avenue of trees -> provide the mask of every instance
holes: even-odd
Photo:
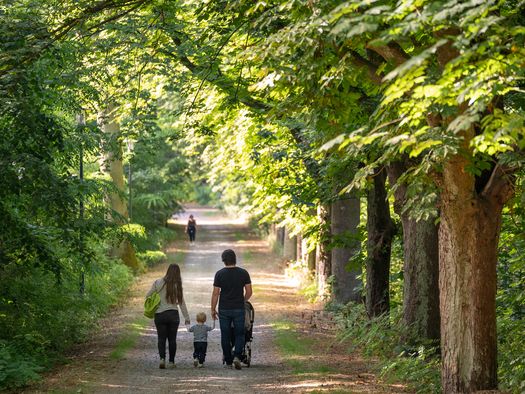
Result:
[[[73,342],[78,340],[146,265],[164,260],[161,248],[173,235],[166,222],[182,201],[198,201],[247,210],[271,235],[290,265],[303,272],[310,291],[337,312],[343,337],[355,334],[361,321],[362,336],[379,329],[412,368],[440,364],[440,380],[420,390],[464,393],[501,388],[519,392],[525,389],[525,350],[521,339],[525,328],[525,246],[523,174],[525,139],[525,2],[510,0],[469,0],[233,1],[107,0],[89,1],[3,0],[0,9],[0,387],[15,387],[31,380]]]

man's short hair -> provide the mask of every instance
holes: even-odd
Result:
[[[224,250],[221,257],[225,265],[229,266],[236,265],[236,256],[234,251],[230,249],[226,249],[228,250]]]

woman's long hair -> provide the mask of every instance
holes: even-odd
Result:
[[[166,273],[164,280],[166,287],[166,298],[169,303],[174,304],[178,303],[181,304],[183,299],[183,293],[181,277],[180,271],[180,267],[176,264],[170,264]]]

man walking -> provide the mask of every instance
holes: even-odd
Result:
[[[236,266],[236,256],[234,250],[228,249],[223,251],[221,258],[225,266],[215,274],[211,304],[211,312],[212,318],[216,320],[218,315],[220,327],[221,333],[221,344],[225,363],[227,367],[231,368],[233,363],[236,369],[241,369],[241,357],[245,342],[245,301],[249,300],[252,294],[251,280],[248,272],[244,269]],[[235,351],[232,356],[231,337],[232,325],[235,339]],[[219,302],[219,310],[218,314],[216,309]]]

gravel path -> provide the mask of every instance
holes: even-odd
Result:
[[[193,208],[176,218],[175,224],[184,225],[189,214],[194,214],[198,224],[197,241],[193,246],[184,240],[178,240],[169,246],[167,253],[172,255],[170,260],[180,261],[185,297],[188,309],[193,323],[197,312],[204,311],[208,316],[214,272],[223,267],[220,256],[224,249],[231,248],[236,251],[239,265],[249,270],[254,284],[254,295],[252,300],[256,313],[252,366],[238,370],[223,369],[220,342],[220,331],[217,327],[209,336],[208,352],[205,367],[201,369],[194,368],[192,356],[193,348],[192,335],[183,327],[179,328],[176,362],[177,368],[162,370],[158,369],[158,357],[156,349],[156,332],[153,321],[149,321],[145,329],[140,329],[140,334],[133,348],[127,351],[122,359],[116,361],[109,356],[121,337],[129,335],[134,322],[140,322],[144,295],[155,279],[163,276],[167,268],[167,264],[156,267],[140,277],[131,290],[127,301],[101,322],[101,328],[88,342],[83,344],[70,355],[71,362],[47,375],[41,385],[23,391],[28,393],[43,392],[86,392],[90,393],[179,392],[185,393],[226,391],[235,393],[282,392],[281,382],[287,369],[275,350],[270,321],[280,314],[285,313],[286,305],[279,305],[282,301],[294,296],[293,285],[280,274],[275,261],[268,261],[269,253],[267,243],[257,238],[241,220],[231,220],[216,210],[208,208]]]
[[[89,340],[72,351],[68,358],[70,362],[47,374],[42,382],[23,391],[27,393],[135,393],[139,392],[156,393],[302,393],[306,392],[373,393],[406,392],[403,385],[382,385],[370,370],[370,363],[346,352],[326,331],[312,330],[300,319],[304,310],[311,307],[298,295],[293,283],[283,276],[278,257],[271,253],[267,243],[254,235],[242,220],[231,220],[215,209],[192,207],[174,221],[180,231],[190,213],[196,216],[198,227],[196,244],[190,245],[184,238],[174,242],[167,249],[171,261],[178,261],[181,267],[185,298],[193,323],[197,312],[203,311],[208,314],[214,273],[223,266],[220,256],[224,249],[231,248],[236,251],[239,266],[246,268],[251,274],[254,291],[251,301],[256,311],[252,360],[252,367],[239,370],[223,368],[220,344],[220,331],[217,327],[209,336],[207,360],[203,369],[194,368],[192,359],[193,345],[191,334],[183,327],[179,328],[176,369],[159,370],[156,343],[157,336],[153,321],[148,320],[144,328],[143,307],[144,296],[154,280],[164,275],[168,264],[160,265],[138,278],[123,305],[117,307],[100,322],[100,327]],[[291,320],[298,324],[296,335],[310,338],[318,343],[315,354],[305,354],[302,362],[306,365],[321,364],[332,368],[332,372],[295,373],[281,357],[274,344],[274,333],[271,322]],[[110,355],[134,330],[136,334],[125,354],[116,359]]]
[[[137,344],[108,376],[90,387],[94,393],[111,391],[124,393],[140,391],[157,392],[210,392],[225,391],[242,393],[271,391],[278,379],[283,367],[272,344],[272,333],[265,314],[258,311],[258,297],[256,293],[252,300],[257,312],[257,319],[254,329],[254,356],[252,366],[241,371],[224,369],[222,363],[222,354],[220,346],[220,332],[218,328],[210,333],[207,360],[203,369],[194,369],[192,356],[193,348],[192,335],[183,328],[179,329],[176,370],[158,370],[158,358],[156,354],[156,331],[152,323],[140,338]],[[193,323],[197,312],[204,311],[209,315],[210,296],[215,272],[224,266],[219,257],[224,249],[233,248],[238,255],[239,265],[249,270],[254,283],[261,284],[270,276],[273,284],[278,287],[287,286],[284,278],[268,273],[268,265],[254,265],[254,254],[265,252],[264,243],[254,238],[250,240],[245,226],[228,223],[222,216],[214,216],[207,220],[198,219],[206,214],[213,214],[213,211],[197,212],[190,210],[197,218],[199,226],[197,241],[194,245],[185,245],[186,258],[181,265],[185,299]],[[143,279],[147,288],[152,282],[151,274]],[[180,251],[180,245],[175,245],[168,251],[173,252]],[[160,271],[156,270],[157,276],[163,276],[165,266]],[[185,222],[185,215],[179,219]]]

